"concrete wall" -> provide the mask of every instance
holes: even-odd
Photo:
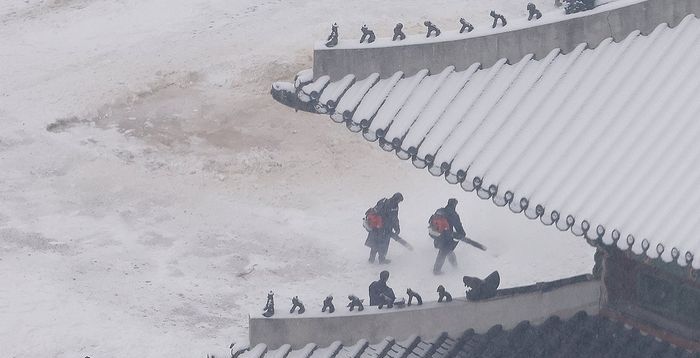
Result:
[[[502,324],[505,329],[514,328],[520,321],[527,320],[534,324],[539,324],[554,314],[566,319],[582,309],[594,315],[599,311],[601,281],[593,280],[568,285],[545,292],[540,291],[473,302],[457,299],[450,303],[427,302],[420,306],[414,306],[401,309],[379,310],[375,307],[366,307],[363,312],[348,312],[339,298],[336,303],[337,311],[333,314],[325,314],[308,312],[301,316],[278,312],[273,318],[251,317],[249,323],[251,346],[261,343],[267,344],[270,349],[275,349],[284,344],[291,344],[293,348],[300,348],[312,342],[325,347],[336,340],[341,340],[343,344],[352,344],[361,339],[367,339],[372,343],[377,343],[388,336],[403,340],[415,334],[425,337],[433,337],[442,332],[447,332],[451,335],[458,336],[467,329],[472,328],[480,334],[497,324]]]
[[[661,23],[667,23],[674,28],[687,14],[700,14],[700,0],[647,0],[632,4],[627,0],[620,0],[599,7],[590,11],[548,19],[546,13],[540,21],[528,23],[535,26],[518,28],[518,20],[513,21],[505,28],[480,32],[476,35],[456,35],[445,32],[441,37],[430,40],[406,39],[403,45],[381,40],[369,45],[354,44],[350,46],[342,43],[338,48],[326,48],[318,45],[314,52],[314,78],[329,74],[332,80],[337,80],[348,74],[355,74],[359,79],[377,71],[383,79],[402,69],[408,77],[426,67],[432,73],[436,73],[453,64],[459,72],[477,61],[486,69],[502,58],[507,58],[511,64],[532,52],[536,59],[543,57],[554,49],[561,48],[564,53],[571,51],[577,44],[585,43],[594,48],[605,38],[612,37],[618,42],[637,29],[643,34],[648,34]]]

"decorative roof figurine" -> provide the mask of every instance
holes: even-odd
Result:
[[[362,33],[362,36],[360,40],[360,43],[365,43],[365,39],[368,43],[372,43],[374,42],[376,38],[374,33],[372,30],[368,29],[367,25],[363,25],[361,29]]]
[[[442,303],[444,299],[445,302],[450,302],[452,301],[452,297],[450,293],[446,291],[446,290],[443,285],[439,285],[437,289],[438,295],[439,293],[438,303]]]
[[[534,18],[535,19],[539,19],[542,17],[542,13],[536,8],[535,4],[531,3],[527,3],[527,10],[529,14],[528,19],[528,21],[530,21]]]
[[[494,271],[482,280],[478,278],[469,276],[463,276],[463,283],[468,289],[465,294],[468,300],[479,300],[491,298],[495,296],[500,282],[500,276],[498,271]]]
[[[401,23],[397,23],[393,31],[394,31],[394,35],[392,41],[403,40],[407,37],[406,36],[403,32],[403,24]]]
[[[492,28],[496,28],[498,24],[499,19],[500,20],[503,27],[507,25],[507,23],[506,18],[502,15],[497,13],[493,10],[491,10],[490,15],[490,16],[494,18],[492,26]]]
[[[305,311],[305,307],[302,302],[298,299],[298,296],[294,296],[292,299],[292,306],[290,312],[290,313],[294,313],[294,312],[298,307],[298,314],[303,314]]]
[[[334,296],[330,295],[326,297],[323,302],[322,312],[326,312],[327,309],[328,311],[328,313],[334,313],[335,309],[333,302],[333,297]]]
[[[328,37],[325,46],[330,48],[336,46],[338,42],[338,27],[337,23],[333,23],[330,35]]]
[[[474,26],[468,22],[463,18],[459,18],[461,19],[459,20],[462,25],[460,31],[460,33],[464,33],[465,31],[468,33],[474,30]]]
[[[418,293],[414,291],[410,288],[408,288],[406,292],[407,292],[409,299],[408,297],[408,301],[407,305],[410,306],[412,305],[412,300],[415,298],[417,302],[417,305],[422,305],[423,303],[422,298]]]
[[[359,312],[364,310],[363,301],[365,300],[360,299],[356,296],[351,294],[351,295],[347,296],[350,301],[347,307],[349,307],[349,311],[353,311],[357,306]]]
[[[427,32],[426,37],[427,38],[431,37],[431,34],[434,34],[435,37],[438,37],[441,33],[441,32],[438,27],[433,24],[433,23],[429,21],[425,21],[424,24],[427,28]]]
[[[262,311],[264,311],[263,316],[268,318],[273,316],[274,314],[274,294],[271,290],[267,295],[267,299],[266,304]]]

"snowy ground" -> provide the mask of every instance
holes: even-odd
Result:
[[[406,198],[400,213],[405,238],[417,247],[412,253],[396,245],[391,248],[391,283],[398,292],[409,286],[429,297],[439,282],[459,295],[462,274],[483,275],[498,268],[505,287],[589,272],[594,251],[580,239],[513,214],[396,159],[324,117],[295,112],[274,102],[267,92],[273,80],[290,80],[298,70],[310,67],[312,42],[324,37],[332,20],[341,24],[341,36],[365,22],[373,24],[379,36],[388,36],[395,22],[404,21],[408,31],[423,31],[420,24],[427,19],[445,25],[461,13],[477,24],[488,24],[492,0],[397,1],[219,0],[0,0],[0,351],[4,357],[34,356],[49,357],[195,357],[224,350],[232,342],[247,338],[247,314],[261,310],[267,290],[276,290],[278,305],[286,306],[287,298],[298,294],[311,310],[327,295],[365,294],[366,286],[382,268],[368,265],[361,218],[364,210],[380,197],[401,190]],[[459,210],[470,236],[490,246],[486,254],[467,247],[457,248],[461,267],[436,280],[430,272],[435,253],[424,226],[428,216],[451,196],[460,198]],[[509,16],[524,16],[526,0],[499,0],[497,8]],[[543,10],[551,9],[551,4],[538,3]]]

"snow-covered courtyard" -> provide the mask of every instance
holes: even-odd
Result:
[[[431,300],[439,283],[456,295],[463,295],[462,275],[482,276],[499,269],[504,288],[590,272],[594,249],[583,240],[493,205],[386,153],[324,117],[294,111],[275,102],[268,93],[273,81],[292,78],[297,71],[311,67],[313,42],[325,38],[333,20],[340,25],[340,37],[359,37],[361,24],[371,24],[379,37],[389,36],[395,23],[402,20],[408,33],[420,33],[427,18],[447,29],[463,15],[477,26],[489,26],[492,6],[511,18],[525,16],[527,0],[351,1],[331,0],[0,0],[0,357],[197,357],[226,351],[230,343],[247,339],[248,313],[260,314],[268,290],[274,290],[280,310],[288,307],[289,298],[298,294],[309,310],[320,310],[323,298],[332,293],[342,307],[346,294],[366,295],[367,286],[385,267],[393,273],[389,282],[399,293],[409,286]],[[464,245],[457,248],[460,268],[437,278],[431,274],[435,251],[427,234],[427,218],[451,196],[461,200],[457,208],[469,236],[489,247],[485,253]],[[390,249],[390,266],[369,266],[362,215],[379,198],[399,191],[406,197],[400,208],[402,234],[417,250],[410,252],[394,243]],[[552,2],[534,2],[544,11],[552,10]]]

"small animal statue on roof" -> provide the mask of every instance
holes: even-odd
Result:
[[[429,21],[425,21],[424,24],[427,28],[427,32],[426,37],[427,38],[431,37],[431,34],[434,34],[435,38],[436,37],[440,36],[441,32],[438,27],[433,24],[433,23]]]
[[[417,305],[422,305],[423,303],[422,298],[418,293],[414,291],[410,288],[408,288],[406,292],[408,295],[408,301],[407,305],[410,306],[412,305],[412,300],[415,298],[417,302]]]
[[[496,295],[498,287],[500,283],[500,276],[498,271],[494,271],[482,280],[478,278],[469,276],[463,276],[463,283],[468,289],[466,295],[467,299],[473,301],[486,299],[494,297]]]
[[[461,19],[459,20],[462,25],[460,31],[458,32],[463,33],[466,31],[468,33],[474,30],[474,26],[468,22],[463,18],[459,18]]]
[[[401,309],[406,307],[406,300],[403,296],[402,298],[395,300],[393,304],[394,306],[395,307]]]
[[[406,36],[403,31],[403,24],[401,23],[397,23],[393,31],[394,31],[394,35],[392,41],[403,40],[407,37]]]
[[[450,302],[452,301],[452,297],[450,293],[446,291],[446,290],[443,285],[439,285],[437,289],[438,295],[439,293],[438,303],[440,303],[444,300],[446,302]]]
[[[290,315],[292,313],[298,308],[298,314],[303,314],[305,311],[305,307],[303,303],[299,300],[298,296],[294,296],[291,301],[292,301],[292,306],[290,311]]]
[[[363,302],[365,301],[362,299],[360,299],[356,296],[351,294],[351,295],[347,296],[350,301],[347,307],[349,307],[349,311],[353,311],[356,306],[358,311],[363,311],[364,309]]]
[[[325,46],[330,48],[336,46],[338,42],[338,27],[337,23],[333,23],[332,26],[331,32],[327,39]]]
[[[490,16],[494,18],[492,26],[492,28],[496,28],[498,24],[499,19],[500,20],[503,27],[507,25],[507,23],[506,18],[502,15],[497,13],[493,10],[491,10],[490,15]]]
[[[528,21],[530,21],[534,18],[535,19],[539,19],[542,17],[542,13],[536,8],[535,4],[531,3],[527,3],[527,10],[529,14],[528,19]]]
[[[264,311],[263,316],[268,318],[273,316],[274,314],[274,292],[270,291],[267,296],[267,301],[265,306],[262,311]]]
[[[323,302],[322,312],[326,312],[327,309],[328,311],[328,313],[334,313],[335,309],[333,302],[333,297],[334,296],[330,295],[326,297]]]
[[[374,33],[372,30],[368,29],[367,25],[363,25],[361,29],[362,33],[363,33],[361,39],[360,38],[360,43],[367,41],[367,43],[372,43],[374,42],[376,38]]]

